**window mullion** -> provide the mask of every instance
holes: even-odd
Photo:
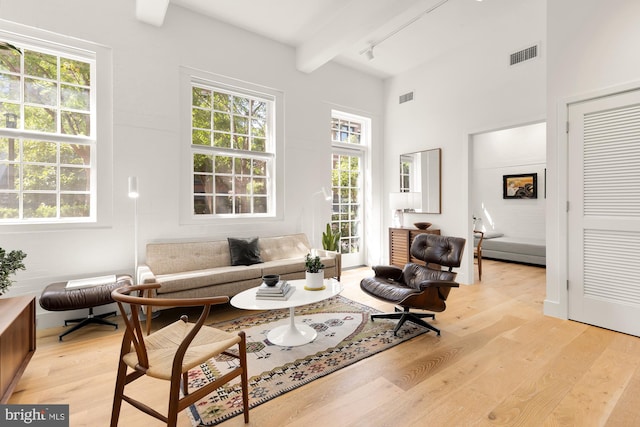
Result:
[[[60,73],[61,75],[60,64],[60,60],[61,62],[60,56],[57,56],[56,66],[57,68],[56,72],[57,92],[56,100],[57,104],[56,106],[57,124],[57,134],[62,134],[62,118],[61,109],[62,105],[61,98],[61,80]],[[58,210],[60,209],[60,205],[58,203]],[[58,152],[59,155],[59,149]]]
[[[194,153],[211,154],[215,153],[216,154],[226,155],[234,157],[246,157],[257,158],[267,160],[274,159],[276,154],[272,153],[251,151],[249,150],[237,150],[228,148],[218,147],[208,147],[196,144],[192,144],[191,146]]]
[[[61,156],[60,143],[56,143],[56,191],[57,218],[59,219],[62,217],[61,208],[61,202],[62,204],[61,195]]]

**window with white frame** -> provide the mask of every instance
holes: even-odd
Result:
[[[276,156],[275,129],[275,97],[263,93],[245,92],[208,82],[191,80],[191,142],[193,214],[197,216],[228,217],[273,216],[275,212],[275,184],[274,180]]]
[[[371,121],[367,118],[333,110],[331,120],[332,164],[332,189],[333,197],[332,206],[331,229],[340,232],[340,251],[344,254],[357,254],[362,258],[362,250],[364,242],[363,228],[364,182],[363,178],[365,158],[369,141],[368,130]],[[358,265],[363,261],[360,257],[353,265]]]
[[[55,43],[42,42],[32,43],[3,39],[0,33],[0,223],[48,223],[82,221],[94,221],[96,217],[95,157],[96,153],[96,104],[95,53],[82,49],[74,49]]]

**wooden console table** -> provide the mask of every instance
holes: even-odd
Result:
[[[0,403],[6,404],[36,349],[35,306],[35,297],[20,296],[9,298],[0,298]]]
[[[410,252],[411,245],[416,236],[420,234],[433,234],[440,235],[440,230],[428,228],[423,230],[415,228],[389,228],[389,264],[402,268],[409,262],[411,262],[423,265],[426,264],[424,262],[411,257]]]

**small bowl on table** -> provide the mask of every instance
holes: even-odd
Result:
[[[280,280],[280,275],[276,274],[269,274],[271,275],[266,275],[262,276],[263,281],[266,285],[271,287],[276,285]]]
[[[417,222],[413,224],[416,228],[423,230],[427,229],[428,228],[432,225],[432,223],[426,222]]]

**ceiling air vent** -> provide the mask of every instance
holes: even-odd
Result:
[[[414,93],[413,92],[409,92],[407,93],[399,96],[399,103],[401,104],[410,101],[412,101],[414,97]]]
[[[534,58],[538,56],[538,44],[530,47],[526,48],[514,53],[510,54],[510,65],[514,65]]]

